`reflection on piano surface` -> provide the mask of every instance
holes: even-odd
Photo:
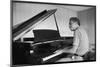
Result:
[[[12,64],[15,65],[24,65],[22,64],[31,65],[39,64],[50,63],[55,63],[58,59],[62,57],[63,53],[62,52],[54,53],[56,50],[61,49],[65,47],[69,47],[73,45],[71,45],[72,41],[73,38],[71,37],[66,37],[66,39],[61,37],[59,33],[59,29],[57,25],[56,16],[55,18],[55,13],[57,10],[58,9],[54,9],[52,10],[45,10],[41,12],[35,16],[24,22],[20,24],[15,27],[14,26],[12,32],[13,36],[12,34],[13,39],[12,42]],[[37,23],[40,23],[40,21],[42,22],[51,16],[52,15],[54,15],[55,21],[57,28],[57,30],[42,29],[40,30],[32,30]],[[22,38],[22,36],[26,34],[26,33],[30,31],[33,31],[34,35],[34,38]]]

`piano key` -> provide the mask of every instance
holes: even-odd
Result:
[[[44,58],[43,57],[43,61],[46,61],[50,59],[63,53],[64,52],[59,51],[61,52],[58,52],[52,55],[48,56]]]

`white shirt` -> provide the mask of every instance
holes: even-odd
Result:
[[[81,27],[79,27],[74,33],[74,38],[73,45],[78,46],[76,52],[76,54],[80,55],[84,55],[87,51],[88,53],[89,47],[89,42],[87,34],[85,30]]]

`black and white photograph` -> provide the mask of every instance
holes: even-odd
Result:
[[[60,64],[62,63],[67,64],[71,63],[72,64],[78,62],[76,63],[91,62],[95,62],[96,60],[96,6],[94,5],[86,5],[74,4],[60,3],[56,3],[42,2],[28,1],[12,0],[11,3],[12,3],[11,6],[11,35],[12,39],[11,48],[11,62],[12,66],[22,66],[39,65],[56,64]]]

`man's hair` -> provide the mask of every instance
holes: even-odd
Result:
[[[80,20],[76,17],[71,17],[70,20],[69,25],[71,21],[72,21],[76,23],[80,26]]]

